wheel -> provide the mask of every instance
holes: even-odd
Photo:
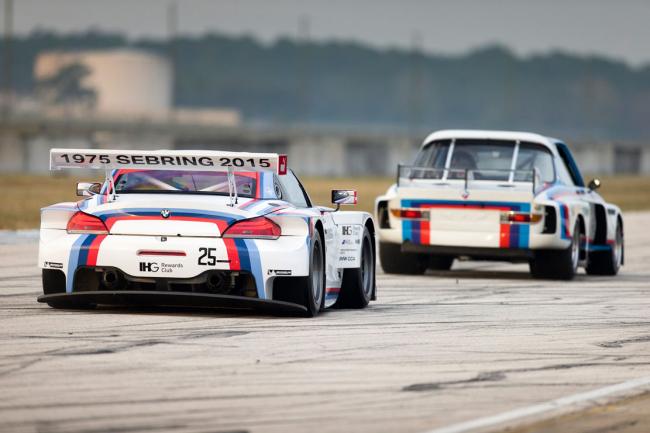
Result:
[[[592,275],[603,275],[612,276],[617,274],[622,264],[624,255],[624,238],[622,228],[619,222],[616,227],[615,243],[608,251],[597,251],[589,253],[588,264],[586,268],[587,274]]]
[[[454,260],[454,256],[438,255],[433,255],[429,258],[428,269],[440,271],[445,271],[450,270],[453,264]]]
[[[347,308],[365,308],[373,296],[375,288],[375,265],[374,240],[367,228],[364,228],[362,243],[361,258],[361,266],[358,268],[352,268],[344,269],[341,291],[335,305],[336,307]]]
[[[577,271],[580,258],[580,249],[584,236],[581,231],[578,222],[574,228],[570,246],[564,250],[545,250],[535,251],[534,257],[530,262],[530,269],[532,276],[536,278],[547,279],[569,280],[573,279]]]
[[[387,273],[398,274],[406,274],[417,275],[422,274],[426,271],[428,263],[428,258],[426,254],[410,253],[405,253],[401,252],[401,245],[389,243],[380,242],[379,252],[382,269]]]
[[[323,244],[320,234],[318,230],[314,230],[314,235],[312,239],[310,255],[310,271],[307,279],[307,283],[304,287],[303,298],[303,305],[307,308],[306,317],[313,317],[317,315],[320,310],[324,308],[325,288],[325,257]]]

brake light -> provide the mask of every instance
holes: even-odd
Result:
[[[512,223],[527,224],[540,222],[542,218],[542,214],[519,213],[513,212],[509,212],[501,214],[501,222],[506,223]]]
[[[391,209],[391,214],[395,217],[404,219],[408,219],[429,220],[429,212],[416,209]]]
[[[108,234],[108,230],[104,223],[100,218],[78,211],[69,220],[66,228],[68,233],[78,233],[101,234]]]
[[[227,228],[222,235],[225,238],[243,238],[266,239],[278,239],[281,234],[281,227],[269,219],[264,217],[257,217],[236,222]]]

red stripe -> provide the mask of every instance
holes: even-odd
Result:
[[[340,292],[340,288],[326,288],[326,293],[338,293]]]
[[[430,221],[426,220],[424,220],[420,222],[420,243],[424,245],[429,245],[430,243]]]
[[[230,267],[230,270],[241,270],[240,260],[237,247],[234,239],[230,238],[224,238],[223,240],[225,245]]]
[[[106,237],[106,235],[98,235],[91,243],[88,248],[88,252],[86,264],[88,266],[96,266],[99,249],[102,242]]]
[[[509,248],[510,244],[510,224],[500,224],[500,235],[499,244],[500,248]]]

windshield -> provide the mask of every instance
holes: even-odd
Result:
[[[417,156],[414,164],[415,168],[410,171],[410,178],[441,179],[464,179],[467,171],[468,178],[472,180],[482,180],[528,182],[533,182],[533,169],[537,172],[538,180],[545,182],[553,182],[555,178],[555,172],[551,152],[544,146],[536,143],[524,142],[517,143],[513,141],[502,140],[456,139],[452,144],[452,140],[442,140],[430,143],[421,150]],[[513,158],[517,159],[513,166]]]
[[[172,193],[229,195],[228,177],[226,172],[180,171],[154,170],[120,170],[115,178],[115,188],[117,193]],[[257,178],[256,173],[235,173],[234,176],[238,195],[244,197],[254,197],[256,192]]]

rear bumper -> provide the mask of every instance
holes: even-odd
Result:
[[[455,256],[465,256],[481,260],[495,260],[518,261],[526,261],[532,258],[534,254],[534,250],[528,249],[502,248],[468,247],[435,245],[423,245],[407,242],[402,244],[401,251],[403,252],[448,255]]]
[[[279,313],[303,314],[307,311],[305,307],[300,305],[286,302],[226,295],[178,292],[144,291],[103,291],[96,291],[65,293],[42,295],[37,298],[38,302],[51,304],[63,308],[83,304],[109,305],[116,306],[168,306],[206,308],[246,309]]]

